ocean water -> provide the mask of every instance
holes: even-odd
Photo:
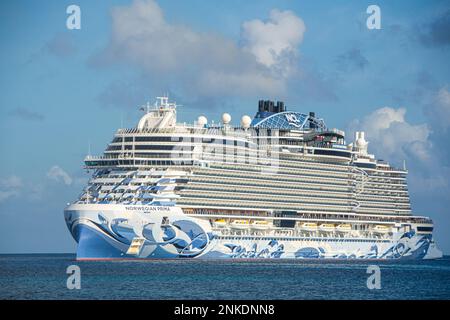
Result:
[[[431,261],[375,261],[313,260],[152,260],[140,261],[76,261],[73,254],[42,254],[38,255],[0,255],[0,299],[450,299],[450,256]],[[69,265],[78,265],[81,271],[81,289],[69,290],[66,285],[67,277],[66,270]],[[368,289],[367,280],[370,275],[366,272],[369,265],[379,265],[381,289]]]

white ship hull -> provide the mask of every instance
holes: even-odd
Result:
[[[173,206],[157,206],[98,204],[72,204],[65,209],[65,218],[69,229],[78,244],[77,259],[134,259],[139,258],[150,259],[201,258],[207,259],[230,258],[294,258],[367,259],[434,259],[442,256],[433,241],[431,234],[422,235],[411,232],[393,234],[391,238],[374,238],[345,237],[334,234],[327,236],[320,235],[298,236],[280,236],[270,232],[248,233],[243,232],[227,234],[223,230],[213,229],[208,219],[202,219],[184,214],[181,208]]]

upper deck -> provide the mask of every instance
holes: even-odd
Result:
[[[314,158],[318,161],[352,164],[365,170],[380,170],[406,173],[406,171],[393,168],[384,162],[378,162],[373,155],[368,154],[364,133],[358,132],[355,142],[347,145],[345,141],[345,133],[341,130],[328,128],[323,119],[317,117],[313,111],[307,114],[287,110],[283,102],[259,101],[258,111],[253,119],[246,115],[241,118],[240,125],[234,127],[231,123],[231,116],[224,112],[221,123],[208,122],[205,116],[199,116],[195,124],[178,123],[176,117],[177,104],[169,101],[167,97],[159,97],[153,107],[148,104],[140,109],[146,111],[135,128],[118,129],[102,156],[88,155],[85,159],[86,168],[92,169],[112,167],[137,167],[183,165],[200,165],[212,160],[218,160],[217,155],[225,155],[219,160],[226,162],[246,162],[245,158],[256,158],[256,164],[259,160],[276,159]]]

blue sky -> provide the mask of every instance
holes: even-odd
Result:
[[[76,246],[65,227],[62,212],[66,203],[75,200],[89,177],[82,169],[82,162],[90,144],[93,155],[101,153],[117,128],[135,126],[139,116],[138,106],[166,91],[180,103],[179,120],[191,122],[201,114],[218,121],[222,112],[228,111],[236,121],[244,114],[254,115],[258,98],[283,99],[289,108],[304,112],[313,111],[324,118],[328,126],[347,130],[350,134],[356,130],[366,130],[370,150],[399,167],[405,159],[410,172],[409,185],[414,213],[431,216],[436,224],[435,239],[445,252],[450,254],[450,185],[450,86],[450,4],[446,1],[242,1],[2,1],[0,5],[0,89],[0,145],[2,156],[0,170],[0,252],[73,252]],[[66,7],[76,3],[81,9],[81,30],[66,29]],[[381,30],[368,30],[366,9],[372,3],[381,8]]]

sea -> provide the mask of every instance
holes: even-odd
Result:
[[[274,299],[278,300],[303,299],[334,299],[368,300],[379,299],[387,300],[398,299],[406,300],[417,299],[450,299],[450,256],[444,256],[441,260],[407,261],[321,260],[166,260],[76,261],[74,254],[9,254],[0,256],[0,299],[166,299],[201,300],[210,299],[257,300]]]

